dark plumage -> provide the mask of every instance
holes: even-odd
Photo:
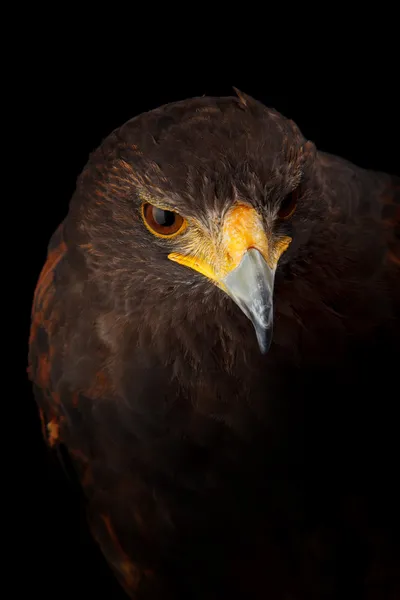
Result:
[[[46,437],[52,447],[64,444],[77,470],[85,494],[92,531],[122,585],[132,598],[194,599],[233,598],[280,600],[346,599],[393,600],[400,597],[399,526],[397,384],[400,297],[399,178],[358,168],[342,159],[317,151],[292,122],[241,93],[237,98],[198,98],[164,106],[129,121],[109,136],[91,157],[78,182],[68,215],[50,242],[48,259],[38,282],[33,305],[29,367]],[[229,296],[229,274],[244,256],[252,257],[251,270],[275,273],[272,346],[266,354],[272,309],[267,287],[254,304],[251,284],[244,302]],[[182,216],[185,227],[170,238],[155,235],[143,219],[142,204],[149,202],[152,227],[176,226],[170,210]],[[189,255],[196,258],[193,269],[181,262]],[[200,263],[210,270],[210,277],[195,270]]]

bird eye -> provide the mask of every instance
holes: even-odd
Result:
[[[295,211],[300,193],[300,186],[294,190],[287,195],[281,203],[278,212],[278,217],[281,219],[287,219],[292,216]]]
[[[159,208],[149,203],[144,203],[142,207],[142,213],[144,221],[148,229],[155,235],[163,237],[171,237],[181,232],[187,222],[177,213]]]

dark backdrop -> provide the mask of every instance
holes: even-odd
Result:
[[[109,600],[123,597],[85,527],[84,517],[77,499],[64,479],[63,472],[50,460],[41,437],[40,425],[29,383],[26,377],[27,345],[31,304],[35,283],[44,260],[49,237],[66,213],[77,176],[83,168],[89,154],[109,132],[131,117],[165,103],[199,95],[232,95],[231,84],[278,110],[295,121],[309,139],[313,140],[320,149],[341,155],[361,166],[400,174],[400,153],[398,148],[400,129],[395,88],[388,85],[383,88],[375,82],[371,91],[371,78],[355,81],[343,79],[333,69],[329,85],[316,84],[314,89],[299,84],[292,88],[240,79],[218,85],[207,82],[185,84],[183,77],[179,83],[149,84],[135,82],[134,76],[112,81],[109,72],[93,77],[83,68],[80,72],[58,73],[57,78],[51,69],[38,75],[34,90],[29,90],[29,101],[22,117],[24,132],[23,139],[24,157],[29,143],[33,146],[28,154],[26,169],[16,183],[25,189],[17,209],[23,214],[26,233],[24,238],[26,262],[23,275],[22,308],[17,309],[24,339],[17,345],[22,365],[17,379],[22,382],[22,394],[17,394],[18,421],[11,421],[10,429],[14,429],[12,451],[13,476],[10,496],[14,510],[9,521],[13,528],[10,568],[17,566],[14,591],[15,597],[26,593],[39,595],[40,599],[93,598],[100,594]]]

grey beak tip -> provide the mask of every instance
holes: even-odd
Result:
[[[260,353],[263,355],[266,355],[268,352],[269,348],[266,346],[260,343],[259,344]]]
[[[272,299],[274,282],[274,270],[270,268],[260,253],[255,249],[251,249],[246,252],[241,262],[225,279],[224,283],[228,293],[235,302],[252,322],[255,330],[260,351],[262,354],[266,354],[270,347],[272,339],[273,307]]]
[[[272,330],[270,329],[259,329],[255,328],[256,330],[256,334],[259,347],[260,351],[263,355],[267,354],[270,348],[272,340]]]

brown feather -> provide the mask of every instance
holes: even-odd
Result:
[[[137,117],[112,133],[92,156],[78,182],[68,216],[53,237],[33,302],[29,368],[49,445],[66,447],[85,493],[92,532],[130,598],[194,598],[345,599],[389,600],[399,594],[400,542],[398,471],[399,442],[394,391],[397,381],[399,328],[399,178],[367,171],[336,157],[316,151],[294,125],[276,112],[240,98],[200,98],[171,104]],[[140,203],[144,194],[207,226],[212,210],[223,214],[238,195],[262,214],[270,235],[290,235],[294,240],[280,263],[276,276],[274,341],[268,355],[260,356],[251,323],[222,291],[194,271],[168,261],[168,252],[179,248],[179,238],[168,242],[153,237],[140,220]],[[272,221],[278,204],[301,182],[303,191],[294,216],[283,223]]]

